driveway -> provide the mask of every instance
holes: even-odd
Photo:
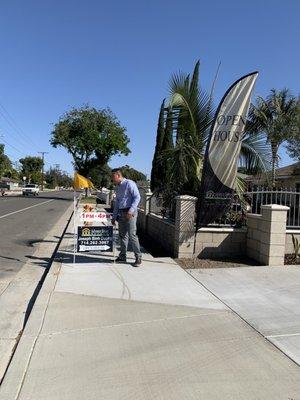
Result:
[[[190,269],[186,271],[255,329],[297,363],[300,364],[300,266],[283,267],[260,267],[238,268],[198,269]]]

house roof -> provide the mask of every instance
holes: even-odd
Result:
[[[298,162],[287,166],[276,169],[276,173],[277,177],[289,176],[296,175],[300,175],[300,162]]]
[[[12,183],[19,183],[19,181],[17,180],[6,177],[2,177],[1,179],[0,177],[0,182],[5,183],[11,182]]]
[[[276,179],[290,178],[291,177],[300,176],[300,160],[299,162],[292,164],[276,169]],[[258,181],[262,179],[263,175],[259,174],[261,175],[250,175],[244,179],[247,181],[252,181],[256,180]],[[269,174],[271,174],[271,171],[269,171]]]

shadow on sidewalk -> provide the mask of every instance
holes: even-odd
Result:
[[[113,264],[113,260],[112,256],[108,255],[98,254],[89,253],[81,254],[76,253],[76,264],[85,263],[94,263],[92,262],[102,263],[104,262]],[[65,251],[61,251],[57,252],[56,257],[60,259],[60,261],[64,264],[73,264],[73,253],[71,252]]]
[[[37,257],[32,255],[28,255],[25,257],[33,261],[33,264],[40,266],[46,269],[49,268],[53,260],[53,258],[51,257]]]

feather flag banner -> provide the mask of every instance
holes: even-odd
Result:
[[[76,172],[74,174],[74,184],[73,182],[74,189],[92,188],[94,188],[94,186],[92,182],[88,179],[84,177]]]
[[[251,95],[259,72],[253,72],[237,80],[227,91],[220,102],[213,121],[206,151],[201,182],[198,199],[197,227],[203,226],[207,225],[223,215],[226,210],[230,207],[234,193],[234,187],[237,174],[238,160],[240,152],[242,139],[246,123],[247,114],[249,110]]]

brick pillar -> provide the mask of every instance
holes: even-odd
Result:
[[[137,222],[139,230],[144,234],[147,234],[147,215],[149,214],[150,206],[150,198],[152,195],[151,191],[150,193],[145,192],[141,198],[140,206],[138,212],[138,220]]]
[[[152,197],[152,193],[150,192],[149,194],[149,192],[145,194],[145,201],[144,208],[146,216],[148,213],[149,215],[150,209],[150,198]]]
[[[182,195],[175,198],[176,202],[175,228],[174,245],[174,257],[185,257],[189,258],[193,257],[195,226],[196,204],[198,198],[186,195]]]
[[[260,226],[260,262],[265,265],[275,266],[284,264],[285,247],[286,237],[286,226],[287,214],[289,207],[274,204],[272,205],[264,205],[261,207],[262,215]]]

